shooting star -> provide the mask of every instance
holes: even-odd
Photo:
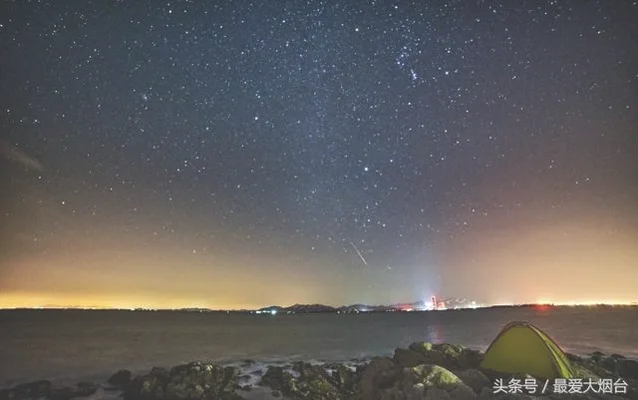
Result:
[[[365,266],[369,267],[369,266],[365,259],[359,250],[354,244],[355,243],[351,242],[350,243],[355,250],[361,260],[364,264]]]

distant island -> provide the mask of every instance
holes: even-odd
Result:
[[[256,309],[215,309],[203,307],[188,307],[167,309],[138,307],[134,308],[119,308],[48,305],[37,307],[24,307],[0,308],[0,310],[59,310],[134,311],[161,311],[184,312],[239,313],[275,315],[280,314],[313,314],[324,313],[347,314],[391,312],[414,312],[479,309],[498,308],[537,308],[542,310],[557,307],[638,307],[638,302],[624,303],[586,303],[582,304],[574,303],[536,303],[514,304],[496,304],[486,305],[464,299],[452,298],[439,301],[433,297],[431,302],[420,301],[409,303],[403,303],[388,305],[377,305],[357,304],[340,306],[336,307],[322,304],[296,304],[289,306],[273,305]]]

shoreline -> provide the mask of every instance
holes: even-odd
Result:
[[[104,400],[190,400],[218,398],[232,400],[293,399],[351,399],[355,400],[394,399],[416,400],[437,398],[459,400],[512,398],[519,399],[547,398],[616,399],[638,399],[638,361],[618,354],[607,355],[597,352],[584,357],[565,352],[579,380],[601,383],[626,382],[627,393],[578,393],[562,395],[545,392],[542,397],[535,393],[502,394],[493,393],[496,379],[516,379],[517,375],[500,374],[481,369],[479,364],[484,352],[458,345],[417,342],[405,348],[397,348],[392,356],[381,356],[337,362],[322,362],[315,360],[284,360],[274,363],[246,360],[224,363],[197,361],[165,368],[157,367],[135,373],[125,369],[117,371],[100,383],[84,382],[63,386],[47,380],[27,382],[8,388],[0,388],[0,400],[31,400],[40,399],[63,400],[75,399]],[[533,378],[529,376],[518,376],[521,380]]]

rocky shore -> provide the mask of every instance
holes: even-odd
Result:
[[[530,376],[518,376],[497,374],[479,368],[482,352],[451,344],[433,344],[423,342],[396,349],[393,357],[378,357],[355,365],[347,363],[312,364],[304,362],[295,362],[288,365],[271,366],[246,374],[244,368],[255,364],[247,359],[242,366],[224,366],[211,363],[197,362],[176,366],[170,369],[156,367],[147,373],[137,376],[126,370],[120,370],[103,383],[82,382],[72,387],[56,387],[48,381],[40,381],[19,385],[13,388],[0,391],[0,400],[32,400],[39,399],[62,400],[88,398],[97,399],[109,393],[109,398],[120,398],[124,400],[196,400],[213,399],[228,400],[253,399],[336,400],[340,399],[365,400],[411,400],[564,399],[638,399],[638,361],[627,359],[620,355],[606,355],[596,352],[585,358],[568,354],[577,378],[568,381],[535,379]]]

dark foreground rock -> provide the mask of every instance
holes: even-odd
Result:
[[[260,382],[260,386],[267,386],[276,391],[281,393],[285,396],[294,399],[306,399],[310,400],[331,399],[331,400],[352,398],[355,394],[355,383],[357,380],[357,373],[344,366],[339,366],[330,373],[323,366],[300,362],[295,362],[290,371],[282,367],[269,367]]]
[[[119,370],[109,378],[107,382],[112,385],[117,387],[126,388],[130,384],[132,379],[132,375],[131,371],[127,370]]]
[[[98,386],[97,384],[90,382],[80,382],[75,386],[71,387],[67,387],[56,389],[51,390],[49,397],[52,400],[66,400],[78,397],[87,397],[97,392]]]
[[[153,368],[149,373],[135,377],[127,370],[118,371],[108,379],[108,388],[122,388],[124,400],[240,400],[244,396],[255,399],[279,397],[290,400],[496,400],[552,400],[571,399],[594,400],[612,399],[621,400],[638,400],[638,362],[619,355],[593,353],[589,358],[567,354],[578,381],[538,380],[528,375],[501,374],[479,368],[483,353],[456,345],[421,342],[396,350],[393,357],[377,357],[354,368],[338,363],[319,365],[300,362],[282,366],[271,366],[263,373],[258,388],[246,384],[254,375],[240,375],[238,368],[196,362],[177,366],[171,369]],[[39,399],[62,400],[92,396],[100,387],[88,381],[71,387],[56,388],[48,381],[39,381],[20,385],[8,390],[0,391],[0,400],[34,400]],[[588,381],[596,390],[586,390]],[[527,382],[533,382],[536,390],[531,390]],[[253,365],[252,360],[244,365]]]
[[[124,394],[124,400],[194,400],[215,399],[226,400],[243,399],[235,391],[241,387],[237,384],[239,369],[232,367],[224,367],[213,364],[195,362],[174,367],[170,371],[160,368],[155,368],[148,374],[135,378]]]

